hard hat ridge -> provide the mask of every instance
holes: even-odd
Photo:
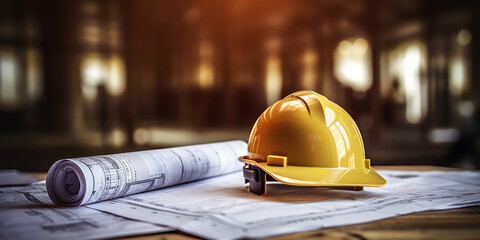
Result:
[[[312,91],[308,91],[304,90],[302,91],[296,92],[286,97],[293,97],[298,99],[301,100],[308,112],[311,117],[316,117],[320,120],[324,122],[325,120],[324,110],[322,102],[319,94],[312,94]]]

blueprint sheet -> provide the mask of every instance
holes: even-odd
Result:
[[[9,169],[5,170],[0,170],[0,185],[1,187],[6,186],[13,186],[28,185],[32,183],[37,182],[38,180],[29,174],[20,172],[20,171],[12,169]]]
[[[84,207],[68,208],[54,206],[50,200],[45,189],[45,181],[28,186],[0,188],[0,239],[98,239],[127,236],[170,231],[170,228],[158,226],[154,224],[135,221],[127,219]]]
[[[273,183],[268,185],[267,196],[258,196],[248,192],[241,172],[235,173],[177,186],[88,205],[88,207],[128,218],[164,225],[201,237],[217,239],[233,239],[251,237],[261,237],[361,223],[422,211],[456,208],[480,204],[480,172],[449,172],[433,171],[425,172],[403,171],[378,171],[388,182],[385,187],[367,188],[363,191],[354,191],[320,187],[296,187]]]

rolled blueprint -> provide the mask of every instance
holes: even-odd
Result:
[[[98,156],[65,159],[55,162],[48,172],[46,182],[48,194],[53,203],[68,206],[76,206],[124,196],[193,181],[224,174],[241,169],[242,164],[237,160],[238,156],[245,155],[247,150],[247,144],[242,140],[224,142],[135,152]]]

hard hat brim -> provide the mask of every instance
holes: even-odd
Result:
[[[368,168],[356,168],[352,169],[344,168],[327,168],[298,166],[271,166],[264,162],[258,162],[253,160],[240,157],[239,161],[257,166],[281,183],[298,186],[352,186],[375,187],[379,187],[386,184],[386,180],[377,173],[372,167]]]

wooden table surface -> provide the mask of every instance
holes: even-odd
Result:
[[[313,231],[283,235],[269,238],[268,239],[282,240],[293,239],[480,239],[480,206],[470,207],[457,209],[416,213],[367,223],[325,229]],[[171,232],[167,233],[155,234],[124,238],[122,239],[141,240],[163,239],[167,240],[188,239],[197,239],[196,237],[179,232]],[[430,166],[376,166],[375,169],[404,170],[429,171],[434,170],[455,171],[459,169]],[[44,179],[46,175],[45,173],[30,173],[40,179]]]

